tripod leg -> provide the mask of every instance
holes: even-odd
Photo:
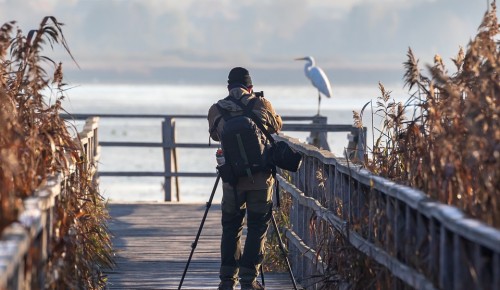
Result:
[[[274,217],[274,215],[271,211],[271,218],[273,226],[278,238],[280,250],[281,250],[285,260],[289,274],[295,290],[298,290],[297,285],[293,274],[291,268],[284,246],[283,242],[279,233],[279,232],[276,221]]]
[[[218,174],[212,191],[209,200],[206,205],[206,209],[203,217],[196,237],[194,242],[192,243],[191,248],[192,248],[186,265],[180,282],[179,285],[178,290],[182,289],[181,288],[186,274],[191,260],[197,245],[203,227],[209,210],[211,206],[216,189],[220,180],[220,174]]]

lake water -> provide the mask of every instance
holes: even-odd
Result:
[[[206,114],[210,106],[219,99],[228,95],[225,86],[205,85],[198,86],[188,85],[92,85],[80,85],[67,91],[67,97],[63,102],[63,107],[70,113],[120,113],[143,114]],[[352,124],[352,111],[361,109],[363,105],[380,95],[376,84],[372,86],[357,86],[333,87],[334,97],[330,99],[322,97],[321,115],[326,116],[329,124]],[[158,148],[136,148],[102,147],[99,170],[108,171],[163,171],[162,149]],[[164,195],[162,187],[163,178],[149,177],[100,177],[100,187],[102,195],[111,200],[138,201],[162,201]],[[264,91],[266,98],[270,100],[278,114],[285,116],[312,116],[316,114],[318,104],[316,90],[311,86],[262,86],[254,89]],[[136,119],[101,119],[99,125],[99,141],[130,141],[161,142],[161,119],[148,120]],[[191,172],[196,171],[215,172],[216,163],[213,149],[182,149],[178,150],[179,172]],[[214,178],[180,178],[181,201],[198,202],[207,201],[213,186]],[[208,125],[206,120],[190,120],[176,119],[176,134],[177,142],[208,143]],[[348,141],[346,133],[328,133],[328,141],[332,152],[340,156]],[[407,98],[400,85],[396,88],[386,88],[393,91],[393,97]],[[293,137],[305,140],[309,133],[284,132]],[[220,201],[221,190],[218,188],[214,202]],[[370,132],[371,123],[365,123]]]

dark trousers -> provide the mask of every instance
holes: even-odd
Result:
[[[233,188],[228,184],[223,184],[222,213],[222,222],[223,232],[221,242],[221,258],[220,279],[223,281],[232,281],[236,283],[239,277],[242,283],[250,283],[255,280],[259,273],[259,269],[264,257],[264,249],[267,230],[271,219],[272,201],[272,185],[269,189],[255,190],[237,191],[237,200]],[[243,228],[245,213],[247,217],[247,235],[243,251],[241,249],[241,237]],[[238,207],[236,204],[236,199],[238,202]]]

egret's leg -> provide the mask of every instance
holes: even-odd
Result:
[[[317,114],[319,117],[320,113],[320,108],[321,96],[319,90],[318,92],[318,109]]]

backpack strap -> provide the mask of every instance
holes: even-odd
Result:
[[[217,117],[214,123],[212,128],[211,128],[209,132],[211,136],[212,134],[217,128],[219,123],[222,118],[222,116],[218,116],[220,117]]]
[[[210,134],[211,135],[217,128],[222,118],[226,121],[231,118],[231,115],[224,109],[218,104],[216,104],[216,107],[221,115],[216,118],[214,123],[209,132]]]
[[[244,114],[248,117],[252,119],[259,129],[263,132],[266,137],[271,143],[275,143],[275,140],[262,123],[262,120],[256,116],[252,109],[254,105],[257,100],[257,98],[254,99],[249,102],[248,105],[244,105],[242,101],[238,99],[234,98],[229,99],[238,105],[244,110]]]

